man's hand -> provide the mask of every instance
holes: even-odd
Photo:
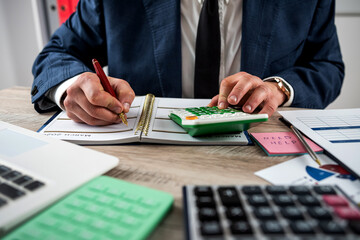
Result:
[[[242,106],[242,110],[247,113],[252,113],[256,108],[260,107],[261,109],[259,113],[267,113],[270,117],[285,100],[286,96],[282,91],[277,88],[276,83],[272,82],[264,82],[259,78],[245,72],[240,72],[226,78],[221,82],[219,95],[215,96],[210,102],[209,106],[217,106],[221,109],[227,108],[229,104],[233,105]]]
[[[70,118],[76,122],[89,124],[90,125],[108,125],[114,123],[120,123],[121,120],[118,114],[122,112],[127,113],[133,100],[134,100],[135,94],[131,87],[126,81],[116,78],[108,77],[108,79],[115,92],[118,97],[116,100],[110,93],[106,92],[102,86],[100,80],[95,73],[85,72],[79,76],[77,80],[67,89],[63,104],[69,118]]]

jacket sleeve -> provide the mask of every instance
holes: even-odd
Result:
[[[295,107],[316,108],[324,108],[333,101],[340,93],[341,88],[344,76],[344,63],[343,63],[334,20],[335,12],[335,1],[320,0],[316,9],[309,32],[308,36],[305,42],[303,50],[300,56],[297,60],[294,66],[285,70],[274,74],[285,79],[289,82],[294,89],[294,98],[291,106]]]
[[[53,87],[70,78],[83,72],[93,72],[91,62],[92,58],[97,58],[103,64],[107,65],[106,48],[106,40],[104,27],[102,7],[99,1],[93,0],[79,1],[77,10],[52,36],[49,42],[37,57],[33,65],[32,71],[34,78],[31,93],[35,109],[39,112],[45,112],[54,110],[58,108],[55,104],[46,97],[46,92]]]

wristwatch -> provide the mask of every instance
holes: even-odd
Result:
[[[269,78],[264,81],[271,82],[276,82],[277,84],[277,88],[281,91],[286,95],[286,101],[285,99],[284,103],[288,101],[290,98],[290,91],[287,86],[281,78],[277,77],[271,77],[273,78]]]

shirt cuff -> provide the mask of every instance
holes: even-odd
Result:
[[[46,93],[46,95],[49,99],[57,104],[61,109],[65,111],[65,109],[62,103],[61,104],[61,100],[67,89],[76,81],[80,74],[71,78],[52,88]]]
[[[294,90],[292,86],[284,79],[280,77],[276,76],[273,76],[263,79],[264,82],[268,81],[274,78],[275,77],[280,78],[283,82],[284,83],[286,88],[288,89],[290,93],[290,97],[289,97],[288,101],[287,101],[281,106],[286,107],[292,106],[290,105],[292,104],[294,97]]]

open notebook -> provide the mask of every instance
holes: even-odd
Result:
[[[39,131],[40,133],[57,138],[79,144],[91,145],[115,144],[137,142],[159,143],[168,144],[215,145],[247,145],[250,141],[246,131],[236,133],[211,135],[212,136],[193,137],[187,134],[185,130],[179,126],[169,118],[169,111],[180,108],[197,107],[205,106],[211,101],[207,99],[162,98],[155,98],[152,94],[147,94],[149,95],[136,97],[133,102],[128,114],[127,112],[128,126],[121,124],[115,124],[107,126],[91,126],[84,124],[77,123],[68,118],[66,112],[61,112],[53,116]]]

